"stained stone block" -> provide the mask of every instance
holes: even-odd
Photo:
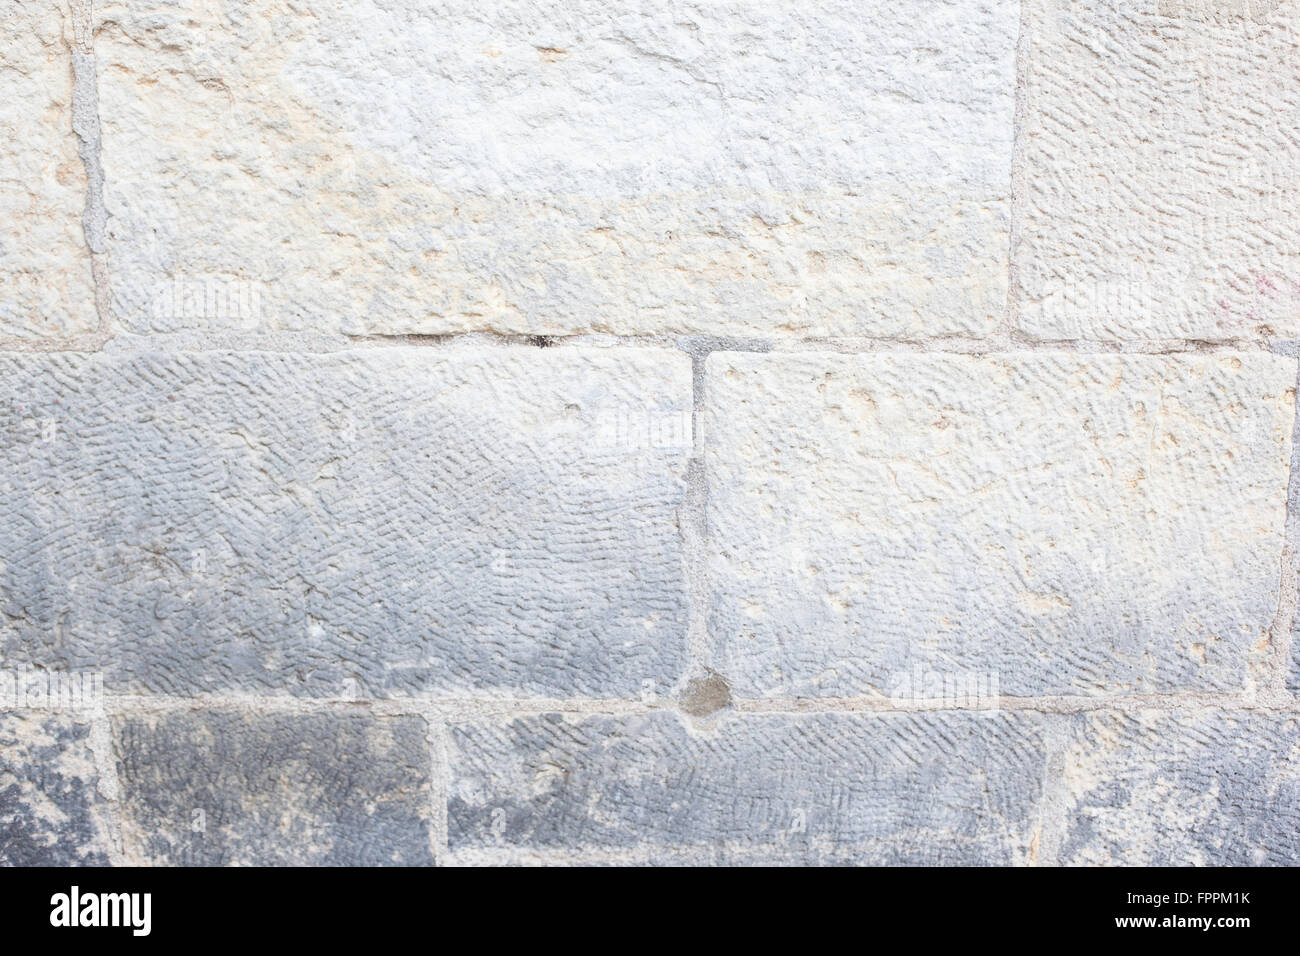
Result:
[[[1091,715],[1065,759],[1066,827],[1060,862],[1070,865],[1247,866],[1300,864],[1300,719],[1290,714],[1214,710]]]
[[[181,865],[418,865],[431,863],[431,760],[424,721],[414,717],[383,718],[340,713],[266,714],[208,711],[122,718],[115,721],[124,837],[128,856],[141,863]]]
[[[0,866],[107,866],[109,845],[104,826],[107,812],[90,743],[90,724],[65,716],[0,712]]]
[[[1014,0],[958,0],[919,8],[876,0],[819,0],[806,4],[659,0],[589,4],[524,0],[409,0],[364,6],[341,0],[296,4],[273,0],[194,7],[157,0],[107,0],[95,3],[115,320],[129,330],[220,329],[445,333],[458,331],[862,335],[985,334],[1005,309],[1018,5]]]
[[[95,307],[90,252],[82,221],[87,199],[87,178],[74,131],[73,29],[68,4],[62,0],[33,0],[21,3],[5,3],[0,10],[0,29],[5,37],[0,83],[0,220],[0,337],[31,339],[94,331],[99,321]]]

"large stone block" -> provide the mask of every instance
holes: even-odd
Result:
[[[1022,239],[1013,252],[1021,287],[1020,306],[1024,331],[1044,339],[1228,339],[1259,334],[1300,335],[1300,189],[1293,174],[1300,160],[1300,6],[1236,0],[1028,0],[1028,53],[1023,175],[1025,183]]]
[[[931,680],[1017,696],[1243,690],[1278,605],[1294,395],[1295,361],[1265,354],[1182,356],[1015,354],[998,357],[911,354],[763,356],[717,353],[708,362],[705,420],[714,599],[710,627],[719,669],[741,696],[931,696]]]
[[[1167,712],[1147,711],[1134,714],[1099,714],[1090,716],[1066,756],[1064,783],[1067,820],[1060,861],[1070,865],[1248,866],[1300,864],[1300,718],[1292,714],[1219,711]]]
[[[675,682],[685,656],[685,593],[677,516],[690,437],[690,366],[681,352],[489,348],[457,350],[379,349],[342,354],[198,353],[172,355],[0,356],[0,385],[11,399],[0,410],[0,648],[15,661],[104,672],[110,692],[246,692],[324,696],[478,693],[514,696],[620,696]]]
[[[810,4],[660,0],[588,4],[525,0],[412,0],[360,6],[347,0],[194,5],[155,0],[109,0],[95,5],[116,319],[131,329],[226,327],[439,333],[485,328],[529,333],[690,331],[749,335],[984,333],[1005,305],[1018,3],[1013,0],[960,0],[918,7],[875,0],[818,0]]]
[[[99,777],[91,748],[89,723],[65,716],[0,712],[0,866],[69,866],[106,865],[109,861],[104,799],[99,790]]]
[[[1003,864],[1032,862],[1038,849],[1038,807],[1046,753],[1038,717],[1005,713],[831,714],[799,716],[731,716],[707,732],[688,730],[681,717],[663,712],[638,716],[577,718],[549,715],[512,720],[470,722],[452,727],[449,793],[450,848],[454,860],[508,862],[615,860],[661,863]]]
[[[431,757],[424,720],[416,717],[381,718],[355,714],[258,714],[211,711],[120,718],[115,721],[125,851],[137,863],[184,865],[418,865],[431,863]]]
[[[0,27],[5,39],[0,81],[0,218],[0,337],[36,338],[92,331],[98,327],[89,250],[82,222],[87,196],[87,178],[73,129],[73,30],[68,4],[62,0],[33,0],[22,3],[5,3],[0,10]]]

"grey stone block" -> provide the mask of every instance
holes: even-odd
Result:
[[[1073,865],[1208,865],[1219,866],[1300,865],[1300,719],[1296,715],[1256,712],[1210,711],[1178,712],[1145,711],[1134,715],[1105,713],[1089,716],[1065,760],[1066,826],[1060,862]]]
[[[228,354],[0,356],[0,386],[10,398],[0,415],[0,648],[15,661],[105,672],[109,691],[189,693],[228,690],[318,696],[473,692],[555,696],[639,694],[645,680],[671,686],[684,661],[684,590],[677,517],[690,434],[690,369],[686,356],[661,350],[380,349],[341,355]]]
[[[1038,807],[1046,755],[1038,717],[1005,713],[830,714],[799,716],[730,716],[709,730],[689,729],[678,715],[661,712],[643,716],[571,718],[554,714],[507,721],[476,721],[452,727],[449,806],[450,846],[454,859],[517,862],[596,858],[662,863],[998,864],[1033,861],[1038,849]]]
[[[212,711],[123,718],[114,721],[125,847],[128,857],[140,863],[187,865],[418,865],[431,863],[431,759],[424,720],[417,717],[384,718],[349,714],[255,714]]]
[[[0,713],[0,866],[68,866],[107,865],[109,861],[104,809],[87,723],[60,716]]]
[[[714,596],[710,625],[716,667],[739,696],[917,696],[913,674],[981,681],[988,690],[1016,696],[1246,690],[1253,662],[1277,611],[1294,397],[1295,360],[1255,353],[1202,356],[1015,354],[992,357],[911,354],[762,356],[715,353],[708,361],[704,420]]]

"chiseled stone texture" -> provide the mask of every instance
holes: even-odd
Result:
[[[65,0],[31,0],[0,4],[0,30],[4,37],[3,61],[0,65],[0,212],[0,337],[34,338],[94,330],[99,325],[94,303],[90,256],[82,224],[88,182],[73,129],[72,23]]]
[[[1261,353],[1180,356],[1023,353],[994,357],[906,354],[761,356],[716,352],[707,363],[705,424],[714,599],[710,628],[719,670],[743,696],[895,696],[913,673],[996,679],[1000,693],[1018,696],[1244,690],[1251,658],[1277,610],[1294,396],[1295,361]]]
[[[468,722],[452,727],[448,813],[451,859],[472,862],[541,862],[584,859],[661,863],[1009,864],[1031,862],[1037,854],[1039,801],[1046,754],[1038,716],[1008,713],[985,715],[949,713],[732,716],[709,732],[689,731],[680,716],[662,712],[638,716],[574,718],[554,714],[510,720]]]
[[[1294,714],[1209,711],[1173,712],[1144,711],[1134,714],[1092,714],[1066,756],[1065,773],[1067,825],[1060,862],[1071,865],[1130,865],[1221,866],[1300,865],[1300,717]]]
[[[431,863],[431,757],[424,720],[417,717],[375,717],[353,713],[257,714],[211,711],[122,718],[115,721],[125,849],[129,859],[146,864],[201,865],[418,865]]]
[[[1024,331],[1044,339],[1226,339],[1257,334],[1300,335],[1300,187],[1294,174],[1300,163],[1300,6],[1290,2],[1268,6],[1208,0],[1025,0],[1028,13],[1028,79],[1025,120],[1023,234],[1013,254],[1021,287],[1020,306]]]
[[[654,350],[477,347],[460,349],[378,349],[321,355],[250,353],[0,356],[0,502],[0,651],[16,661],[104,672],[109,693],[222,691],[323,696],[438,694],[622,697],[675,682],[685,658],[684,590],[678,519],[689,434],[690,366],[683,353]]]
[[[641,0],[579,5],[552,0],[393,0],[379,5],[337,0],[198,5],[160,0],[105,0],[94,4],[115,318],[131,330],[225,326],[435,333],[480,329],[543,333],[583,331],[920,335],[987,332],[1005,306],[1018,4],[1015,0],[953,0],[919,6],[875,0],[818,0],[800,5],[742,0]],[[242,310],[186,293],[178,305],[169,284],[233,286],[258,305]]]
[[[103,830],[103,802],[89,738],[89,725],[67,717],[0,712],[0,866],[75,866],[108,864],[108,843]]]

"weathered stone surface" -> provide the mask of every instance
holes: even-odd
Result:
[[[1031,861],[1037,852],[1038,810],[1045,753],[1037,717],[1015,714],[832,714],[797,716],[736,716],[720,721],[715,734],[691,733],[676,714],[657,713],[643,716],[574,718],[552,715],[506,721],[475,721],[452,727],[449,804],[450,847],[454,860],[544,860],[593,853],[651,862],[743,863],[1000,864]]]
[[[1046,339],[1180,338],[1221,339],[1264,333],[1295,336],[1300,330],[1300,188],[1294,174],[1300,160],[1300,6],[1285,2],[1274,9],[1194,0],[1136,3],[1119,0],[1028,0],[1028,84],[1026,95],[1023,237],[1013,255],[1020,281],[1023,329]]]
[[[33,0],[22,3],[5,3],[0,10],[0,29],[5,39],[0,81],[0,218],[0,337],[42,337],[94,330],[97,326],[89,252],[81,219],[86,200],[87,180],[73,128],[72,24],[65,0]]]
[[[1167,712],[1148,711],[1130,715],[1106,713],[1090,716],[1080,737],[1069,750],[1065,764],[1067,826],[1060,861],[1070,865],[1196,865],[1243,866],[1300,864],[1300,718],[1289,714],[1209,711]]]
[[[108,864],[108,843],[103,828],[103,803],[98,787],[98,776],[89,740],[89,725],[67,717],[0,712],[0,866],[71,866]]]
[[[597,4],[399,0],[377,6],[341,1],[182,5],[156,0],[107,0],[95,6],[116,319],[134,330],[205,326],[434,333],[483,328],[536,333],[572,331],[919,335],[987,331],[1004,308],[1018,3],[1013,0],[961,0],[918,8],[875,0],[820,0],[804,5],[662,0]],[[189,291],[176,303],[175,282],[190,290],[216,286],[215,302]],[[229,294],[259,303],[244,310],[221,304]]]
[[[903,354],[762,356],[716,353],[707,364],[705,428],[714,597],[710,628],[719,670],[739,696],[913,696],[912,674],[991,678],[1005,695],[1243,690],[1251,657],[1277,611],[1294,393],[1295,361],[1267,354],[1195,356],[1016,354],[999,357]]]
[[[689,432],[690,367],[683,354],[656,350],[487,348],[378,349],[331,355],[237,354],[0,356],[0,383],[10,402],[0,408],[0,648],[15,661],[105,672],[109,691],[189,693],[226,690],[303,695],[459,693],[559,696],[637,695],[647,679],[664,688],[677,680],[685,654],[684,587],[677,518]]]
[[[125,847],[128,857],[141,863],[192,865],[418,865],[431,863],[431,759],[424,720],[414,717],[383,718],[351,714],[257,714],[211,711],[124,718],[115,721]]]

